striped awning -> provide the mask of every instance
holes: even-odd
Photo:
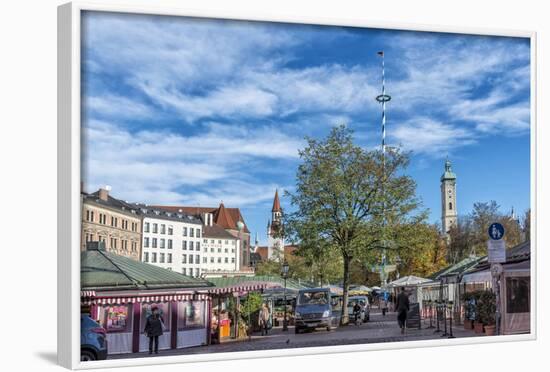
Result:
[[[89,291],[83,290],[85,291],[81,291],[81,295],[79,296],[84,297],[94,297],[96,296],[96,292],[94,291]]]
[[[118,305],[136,303],[147,303],[152,302],[156,303],[160,302],[183,301],[189,301],[194,299],[200,301],[206,300],[211,297],[207,294],[197,294],[190,293],[186,294],[163,295],[145,296],[117,297],[100,296],[95,298],[85,297],[81,297],[81,303],[89,305],[93,304],[98,305]]]
[[[209,293],[214,294],[222,294],[238,292],[246,292],[262,290],[266,288],[270,287],[269,283],[253,283],[255,284],[248,283],[244,283],[240,285],[238,285],[225,287],[221,287],[209,289]]]

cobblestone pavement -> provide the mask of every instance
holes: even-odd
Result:
[[[408,329],[405,335],[401,334],[396,319],[396,313],[388,313],[385,317],[375,311],[371,316],[370,322],[359,325],[351,325],[337,328],[330,332],[324,330],[295,334],[293,327],[289,327],[288,332],[283,332],[281,328],[274,328],[268,336],[253,335],[252,340],[232,341],[220,344],[182,349],[160,351],[159,356],[186,355],[194,354],[228,352],[266,350],[290,348],[328,346],[407,341],[441,339],[443,332],[443,326],[440,333],[434,333],[435,328],[428,328],[430,321],[423,321],[422,329]],[[473,337],[478,336],[472,331],[465,331],[462,326],[453,327],[453,333],[455,337]],[[139,353],[118,355],[110,355],[109,359],[152,357],[146,352]]]

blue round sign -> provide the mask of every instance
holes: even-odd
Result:
[[[505,231],[503,225],[499,223],[492,223],[489,227],[488,231],[489,237],[493,240],[499,240],[503,238]]]

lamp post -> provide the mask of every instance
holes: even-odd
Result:
[[[287,310],[286,289],[286,282],[288,275],[289,267],[288,263],[285,258],[282,268],[282,272],[281,274],[284,280],[283,303],[284,301],[284,311],[283,326],[282,330],[284,331],[288,331],[287,316]]]
[[[238,235],[239,247],[242,251],[241,257],[243,261],[246,261],[246,253],[244,250],[244,246],[242,238],[242,232],[244,228],[244,224],[240,219],[237,223]],[[236,260],[235,271],[239,271],[239,265],[243,265],[247,263],[245,262],[240,262],[241,260],[238,259],[239,253],[239,249],[236,249],[236,253],[235,254]]]

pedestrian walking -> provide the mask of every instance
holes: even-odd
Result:
[[[269,326],[270,314],[269,308],[266,303],[263,303],[261,309],[259,313],[259,325],[261,329],[261,332],[262,336],[267,335],[268,333]]]
[[[153,349],[155,353],[158,354],[159,337],[163,334],[164,325],[161,316],[160,316],[158,308],[154,306],[151,310],[152,310],[152,314],[147,318],[145,326],[144,332],[149,339],[149,354],[153,354]]]
[[[409,310],[409,301],[408,296],[405,292],[405,288],[401,286],[401,293],[397,296],[395,309],[397,313],[397,317],[398,323],[401,329],[401,333],[404,334],[405,332],[406,326],[407,314]]]
[[[382,310],[382,315],[385,316],[387,311],[388,311],[388,302],[385,296],[382,300],[381,304]]]

